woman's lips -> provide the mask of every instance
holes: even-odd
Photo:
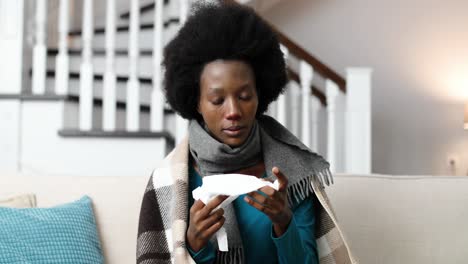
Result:
[[[244,132],[245,127],[239,126],[233,126],[225,129],[223,129],[223,132],[227,134],[228,136],[232,136],[233,137],[238,136]]]

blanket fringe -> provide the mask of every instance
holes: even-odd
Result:
[[[314,191],[312,186],[312,182],[318,182],[320,188],[324,188],[325,184],[328,186],[333,183],[333,178],[331,173],[328,168],[322,168],[321,170],[317,170],[313,172],[310,176],[304,178],[292,185],[288,186],[288,201],[291,207],[295,206],[310,196]]]
[[[217,251],[217,255],[215,263],[223,264],[230,263],[244,263],[244,253],[242,248],[229,248],[229,251],[225,252],[219,251]]]

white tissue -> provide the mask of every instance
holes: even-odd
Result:
[[[273,183],[258,178],[254,176],[242,174],[221,174],[219,175],[204,176],[202,180],[202,186],[195,189],[192,193],[194,200],[200,200],[205,204],[218,195],[225,195],[229,196],[226,200],[221,203],[218,207],[213,210],[214,211],[219,208],[224,208],[237,198],[240,195],[254,191],[266,186],[269,186],[278,191],[279,185],[278,179]],[[216,234],[218,245],[220,251],[228,251],[227,233],[223,226]]]

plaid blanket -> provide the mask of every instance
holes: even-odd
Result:
[[[188,225],[188,176],[189,152],[188,139],[186,138],[170,153],[154,171],[150,179],[144,194],[140,215],[137,243],[137,264],[154,264],[179,263],[177,264],[195,263],[186,248],[185,236]],[[318,182],[312,182],[316,200],[314,201],[321,206],[316,206],[316,238],[319,256],[320,264],[353,264],[357,263],[352,257],[348,246],[338,225],[326,193]]]

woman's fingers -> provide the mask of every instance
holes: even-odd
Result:
[[[223,215],[225,211],[221,208],[213,211],[213,208],[215,208],[224,201],[228,197],[224,196],[217,196],[205,205],[199,200],[195,202],[192,206],[190,210],[190,223],[187,232],[187,238],[189,245],[192,249],[197,251],[203,247],[215,232],[221,228],[225,221]]]
[[[248,204],[270,217],[274,215],[274,209],[269,206],[261,203],[249,196],[245,196],[244,199]]]
[[[272,169],[272,173],[276,176],[279,182],[279,187],[278,191],[282,192],[286,190],[288,185],[288,180],[286,176],[282,173],[278,167],[273,167]]]
[[[246,197],[251,200],[252,203],[248,203],[250,204],[257,203],[262,206],[270,209],[270,211],[274,211],[277,209],[276,208],[280,207],[282,198],[280,193],[271,187],[267,186],[261,188],[257,191],[255,191],[248,193]],[[265,212],[265,209],[262,208],[262,211]],[[256,208],[259,209],[258,205]]]
[[[211,200],[199,211],[200,213],[199,217],[204,218],[208,217],[208,215],[210,215],[212,211],[213,210],[218,206],[225,200],[229,197],[228,196],[222,195],[218,195]]]
[[[248,198],[253,198],[253,200],[263,205],[267,205],[269,202],[268,200],[269,198],[262,194],[256,191],[246,194],[250,197]]]
[[[271,187],[270,186],[266,186],[261,188],[260,187],[259,191],[265,194],[270,197],[273,197],[277,191]]]
[[[210,216],[200,222],[198,229],[201,230],[205,230],[209,228],[217,222],[222,218],[224,214],[224,210],[221,208],[212,213]]]
[[[279,184],[279,188],[276,190],[268,186],[261,188],[257,191],[249,193],[244,199],[248,204],[267,215],[270,219],[275,225],[284,225],[285,223],[289,223],[292,214],[290,209],[288,205],[287,196],[288,179],[280,170],[278,167],[272,167],[272,173],[277,177]]]
[[[190,209],[190,213],[193,214],[197,212],[202,209],[205,205],[204,204],[201,200],[196,200]]]
[[[221,218],[207,229],[205,230],[204,235],[207,239],[211,238],[223,225],[225,221],[225,218],[222,216]]]
[[[186,233],[188,246],[194,251],[198,251],[204,247],[215,232],[219,230],[223,225],[225,220],[223,216],[223,209],[217,209],[213,214],[209,215],[206,219],[202,219],[198,217],[192,218],[192,214],[191,216],[190,223]]]

